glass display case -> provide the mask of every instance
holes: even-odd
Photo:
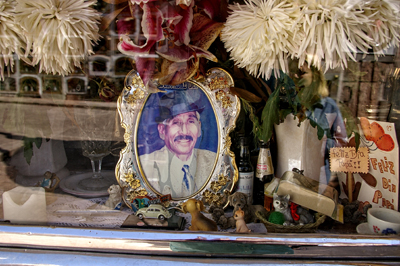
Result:
[[[229,1],[225,0],[159,1],[119,0],[40,0],[30,4],[24,0],[0,2],[3,31],[0,43],[0,258],[0,264],[36,264],[55,262],[62,264],[73,257],[78,264],[138,263],[195,264],[317,264],[364,265],[372,262],[396,266],[400,258],[399,165],[399,140],[400,4],[395,0],[374,1],[270,0]],[[239,162],[245,137],[253,173],[240,173]],[[252,205],[251,194],[264,190],[264,204]],[[268,156],[260,155],[261,143],[268,143]],[[267,171],[270,178],[262,178]]]

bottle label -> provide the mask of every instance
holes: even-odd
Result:
[[[254,172],[239,172],[239,177],[238,184],[236,192],[241,192],[247,195],[248,197],[248,203],[252,204],[253,196],[253,184]]]
[[[273,168],[271,154],[269,149],[261,149],[260,152],[258,159],[256,171],[256,177],[260,179],[264,178],[262,176],[274,174],[274,170]]]

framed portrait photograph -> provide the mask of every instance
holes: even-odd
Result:
[[[121,119],[122,126],[125,130],[124,138],[126,146],[121,152],[119,161],[116,168],[116,177],[124,192],[123,197],[126,204],[134,208],[138,199],[161,200],[166,198],[178,204],[190,198],[196,198],[201,200],[206,204],[225,205],[228,197],[238,179],[237,169],[234,156],[230,149],[231,143],[229,133],[234,129],[236,120],[240,110],[240,103],[237,97],[230,93],[229,89],[233,84],[232,77],[222,69],[215,68],[208,71],[206,77],[202,82],[190,80],[176,86],[164,85],[158,85],[156,90],[149,91],[144,85],[138,73],[131,71],[126,77],[124,90],[118,101],[118,109]]]

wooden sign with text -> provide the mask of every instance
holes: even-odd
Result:
[[[330,149],[330,170],[336,172],[364,173],[368,173],[369,169],[369,156],[368,152],[369,152],[367,147],[361,147],[357,150],[353,147],[336,147]]]

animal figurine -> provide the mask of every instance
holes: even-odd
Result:
[[[234,219],[228,219],[229,217],[225,216],[225,212],[224,211],[221,207],[216,207],[218,206],[211,205],[208,211],[211,213],[212,219],[216,222],[218,226],[222,229],[234,228],[236,223]]]
[[[275,193],[274,192],[273,199],[273,205],[275,209],[276,212],[279,212],[283,214],[285,220],[283,224],[284,226],[298,224],[302,225],[310,223],[312,223],[314,219],[312,215],[309,212],[309,211],[293,203],[290,207],[289,205],[290,195],[281,196]]]
[[[216,222],[210,219],[209,219],[202,214],[201,211],[205,211],[204,203],[200,201],[192,198],[183,203],[182,208],[183,212],[185,213],[189,212],[191,215],[191,225],[188,230],[199,231],[217,231],[218,229]]]
[[[109,208],[114,209],[115,209],[118,204],[120,203],[122,198],[121,193],[121,189],[119,185],[111,185],[108,189],[109,197],[105,203],[104,205]]]
[[[246,202],[249,200],[248,199],[247,195],[241,192],[235,192],[235,193],[229,196],[228,199],[229,204],[234,207],[233,213],[237,213],[235,212],[239,210],[240,207],[243,210],[244,214],[244,221],[247,223],[257,222],[259,220],[256,215],[257,210],[263,214],[263,215],[267,217],[268,213],[264,207],[260,205],[251,205],[253,204]]]
[[[247,227],[247,226],[244,220],[244,211],[240,208],[235,212],[234,217],[235,221],[236,219],[236,232],[239,233],[248,233],[252,231]]]

